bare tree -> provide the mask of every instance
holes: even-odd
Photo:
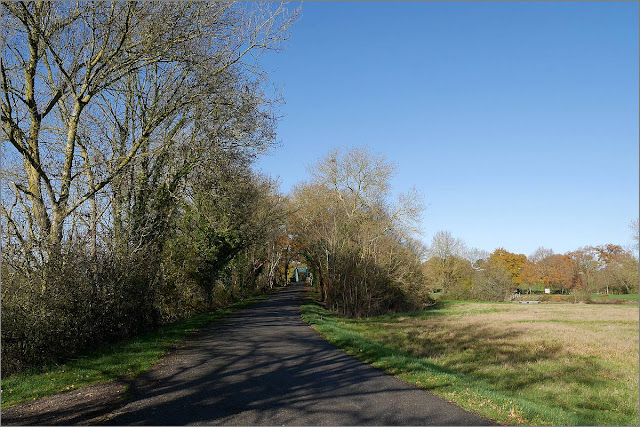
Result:
[[[306,260],[310,264],[323,298],[329,307],[349,316],[361,316],[398,309],[405,304],[420,304],[417,292],[421,278],[419,264],[422,248],[412,237],[422,206],[415,194],[401,197],[395,204],[389,201],[389,181],[395,168],[381,156],[376,156],[366,149],[358,148],[344,152],[334,149],[311,170],[315,181],[295,188],[293,199],[296,211],[291,222],[291,228]]]
[[[221,76],[234,68],[252,66],[242,61],[249,53],[278,48],[293,17],[282,4],[275,8],[218,2],[161,3],[133,2],[52,3],[46,2],[3,2],[0,73],[3,141],[8,141],[13,150],[7,163],[14,170],[4,174],[15,203],[3,201],[2,211],[16,240],[29,252],[35,244],[45,247],[47,252],[60,250],[66,219],[89,200],[91,204],[89,220],[94,249],[97,222],[107,202],[99,206],[96,196],[125,172],[133,173],[129,167],[134,159],[141,158],[151,167],[150,156],[168,150],[184,130],[195,125],[195,117],[223,111],[219,103],[238,94],[237,85],[219,85]],[[228,125],[224,120],[217,120],[216,127]]]
[[[449,231],[439,231],[434,234],[431,242],[428,253],[432,260],[430,264],[437,267],[434,275],[440,288],[445,290],[453,284],[455,280],[456,260],[464,258],[466,251],[466,246],[462,240],[453,237]]]
[[[541,246],[537,248],[534,252],[527,257],[529,262],[533,263],[537,263],[553,255],[554,255],[554,251],[552,249],[548,249]]]
[[[449,231],[438,231],[433,235],[429,251],[430,255],[445,260],[453,256],[459,256],[463,254],[465,250],[465,246],[463,241],[457,238],[454,238]]]

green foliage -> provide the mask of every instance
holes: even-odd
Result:
[[[281,257],[274,257],[281,249],[277,242],[284,223],[282,200],[273,192],[271,182],[251,172],[246,163],[227,161],[224,167],[209,169],[206,162],[201,159],[203,169],[194,168],[194,175],[186,174],[180,179],[191,197],[179,198],[170,195],[164,186],[153,187],[132,202],[131,211],[120,219],[128,218],[130,227],[120,229],[123,234],[109,242],[114,248],[110,251],[104,249],[94,255],[87,253],[81,245],[49,259],[46,263],[23,270],[11,267],[16,258],[3,259],[2,316],[2,368],[5,375],[49,363],[58,363],[100,345],[147,331],[163,324],[217,308],[272,288],[276,281],[275,272]]]

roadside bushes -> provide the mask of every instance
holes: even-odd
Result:
[[[40,258],[47,261],[27,263],[28,259],[18,246],[7,246],[2,261],[2,372],[6,375],[28,368],[63,361],[106,343],[143,332],[162,324],[191,316],[199,312],[211,311],[272,288],[278,278],[276,273],[284,260],[280,235],[284,231],[285,200],[274,191],[272,182],[254,173],[244,164],[227,162],[227,169],[206,167],[194,177],[186,176],[179,186],[190,198],[158,197],[155,192],[147,191],[144,200],[133,201],[130,212],[140,212],[144,215],[120,216],[128,226],[119,236],[106,224],[102,234],[103,243],[94,253],[84,234],[78,233],[73,241],[65,241],[58,255],[51,251]]]
[[[159,314],[154,304],[153,291],[153,279],[138,265],[133,269],[132,263],[145,261],[132,259],[121,262],[107,258],[92,259],[80,253],[65,257],[64,263],[60,258],[52,259],[40,268],[26,275],[13,271],[3,264],[2,279],[2,372],[6,375],[28,367],[61,361],[77,354],[85,349],[94,347],[147,330],[159,322]]]
[[[353,249],[338,252],[333,262],[338,268],[331,272],[327,281],[326,302],[327,308],[349,317],[356,317],[372,316],[392,312],[414,310],[421,307],[420,300],[418,293],[403,281],[395,279],[395,272],[379,262],[372,256],[363,256]]]
[[[61,362],[81,355],[99,346],[150,330],[160,325],[226,306],[231,303],[263,292],[273,286],[263,275],[256,276],[255,262],[268,265],[268,260],[257,257],[251,260],[245,256],[236,256],[221,266],[215,277],[200,278],[190,273],[189,268],[196,270],[207,265],[202,261],[189,267],[184,264],[186,257],[178,254],[175,247],[168,245],[159,257],[151,251],[141,251],[121,258],[109,254],[89,255],[80,250],[67,253],[62,257],[57,257],[32,270],[20,272],[3,259],[2,266],[2,305],[1,358],[3,375],[10,375],[25,369]],[[255,241],[255,245],[266,245],[266,241]]]

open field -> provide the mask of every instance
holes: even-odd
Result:
[[[162,326],[156,330],[137,337],[103,347],[87,355],[64,364],[19,373],[2,379],[2,408],[61,392],[75,389],[88,384],[118,380],[128,382],[132,377],[145,371],[158,362],[167,352],[181,341],[207,324],[263,299],[267,296],[260,295],[232,304],[228,308],[209,313],[200,314],[190,318]]]
[[[604,294],[589,294],[590,303],[595,304],[615,304],[638,305],[638,294],[612,294],[608,295]],[[518,298],[520,300],[525,300],[529,297],[534,297],[530,299],[537,299],[549,303],[581,303],[581,297],[577,295],[569,295],[553,294],[551,295],[523,295]]]
[[[598,304],[598,303],[621,304],[638,304],[640,300],[639,294],[598,294],[594,293],[589,295],[591,302]],[[517,297],[516,301],[532,301],[540,300],[553,303],[574,303],[581,302],[581,298],[579,295],[545,294],[522,294]],[[437,301],[449,301],[446,295],[442,293],[429,294],[431,298]]]
[[[492,419],[509,424],[602,425],[635,425],[638,421],[638,307],[622,305],[566,304],[537,304],[442,302],[435,308],[422,312],[398,314],[366,319],[342,319],[312,303],[302,306],[304,319],[335,344],[361,359]]]

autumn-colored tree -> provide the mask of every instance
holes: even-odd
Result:
[[[502,263],[508,270],[511,276],[511,283],[517,286],[521,285],[523,281],[522,273],[527,263],[527,257],[523,254],[517,254],[509,252],[503,248],[497,248],[489,257],[489,262]]]
[[[574,270],[573,266],[574,262],[568,255],[554,254],[542,260],[538,264],[542,274],[541,276],[542,282],[546,287],[555,287],[560,288],[563,292],[568,291],[574,286]]]

